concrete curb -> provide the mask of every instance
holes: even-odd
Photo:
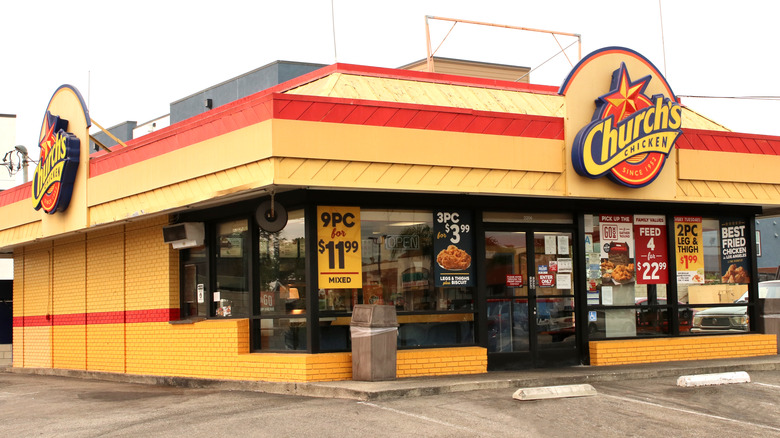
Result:
[[[382,382],[341,381],[337,382],[268,382],[137,375],[90,371],[41,368],[7,368],[4,372],[101,380],[116,382],[231,391],[254,391],[274,394],[326,398],[350,399],[361,401],[378,401],[409,397],[418,397],[468,391],[514,389],[525,387],[553,386],[670,377],[677,378],[682,375],[721,373],[741,371],[769,371],[780,370],[780,356],[758,357],[751,360],[720,360],[691,362],[674,362],[631,366],[597,367],[585,366],[536,370],[491,372],[486,374],[453,376],[408,378]]]
[[[589,384],[580,384],[576,385],[550,386],[543,387],[523,388],[517,390],[513,395],[513,399],[524,401],[528,401],[546,399],[563,398],[574,397],[593,396],[597,394],[595,388]]]
[[[740,383],[750,383],[751,380],[747,372],[741,371],[736,372],[721,373],[709,374],[703,374],[683,376],[679,377],[677,381],[677,386],[686,387],[711,386],[716,385]]]

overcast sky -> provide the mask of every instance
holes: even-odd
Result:
[[[695,0],[663,1],[653,0],[554,1],[496,0],[396,0],[392,1],[334,0],[336,48],[334,52],[330,0],[272,1],[135,0],[131,1],[4,1],[0,7],[0,39],[3,49],[0,73],[0,114],[17,114],[17,141],[37,155],[38,134],[48,101],[61,83],[75,85],[88,102],[91,117],[106,128],[130,119],[142,123],[168,113],[170,102],[276,60],[302,61],[329,64],[336,62],[394,68],[426,57],[425,15],[446,17],[581,34],[583,55],[604,46],[625,46],[643,54],[665,73],[668,81],[677,95],[734,96],[779,96],[780,86],[774,79],[779,68],[776,24],[780,2],[753,0],[731,1]],[[536,67],[560,50],[550,35],[458,24],[438,51],[436,56]],[[691,99],[683,98],[682,103],[735,131],[780,136],[780,101]],[[572,67],[563,55],[531,72],[531,82],[558,86]],[[453,23],[431,20],[431,37],[435,49]],[[576,64],[576,45],[566,52]],[[559,42],[565,47],[576,39],[560,37]]]

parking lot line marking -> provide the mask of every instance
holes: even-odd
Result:
[[[647,405],[671,410],[701,416],[749,426],[753,426],[774,431],[780,432],[780,428],[756,423],[747,422],[735,419],[714,415],[704,413],[686,409],[677,408],[656,403],[630,398],[606,394],[601,394],[601,395],[624,401],[634,402]]]
[[[438,420],[428,417],[408,412],[403,411],[388,407],[377,405],[373,403],[367,402],[357,402],[360,404],[380,409],[389,411],[395,413],[404,415],[441,425],[458,429],[474,433],[476,430]]]
[[[780,389],[780,385],[764,384],[766,383],[752,382],[757,385],[765,386],[773,388],[777,388]]]

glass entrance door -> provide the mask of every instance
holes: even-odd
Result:
[[[488,356],[490,369],[507,369],[575,364],[577,360],[577,348],[575,330],[574,306],[572,233],[565,231],[540,231],[531,229],[520,231],[487,231],[485,244],[486,254],[486,295]]]

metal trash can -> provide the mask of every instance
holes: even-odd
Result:
[[[759,299],[757,307],[758,319],[757,328],[759,332],[766,334],[775,334],[778,338],[778,344],[780,347],[780,298],[767,298],[763,299]]]
[[[396,379],[398,326],[395,307],[390,305],[355,305],[350,324],[352,351],[352,368],[353,380],[360,381],[369,381],[392,380]]]

